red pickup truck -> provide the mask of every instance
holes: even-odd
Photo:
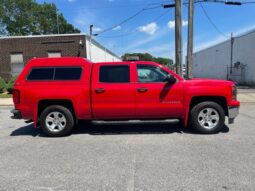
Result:
[[[83,58],[40,58],[29,61],[15,83],[13,91],[13,100],[16,108],[11,111],[13,114],[12,118],[19,119],[23,118],[34,122],[35,129],[38,125],[48,136],[62,136],[70,134],[74,126],[78,120],[124,120],[179,119],[185,127],[190,126],[198,132],[206,134],[219,132],[222,128],[225,122],[225,116],[229,117],[229,123],[233,123],[235,118],[238,114],[240,103],[237,99],[237,93],[236,86],[231,81],[204,79],[199,79],[185,80],[165,66],[150,61],[93,63],[88,61]]]

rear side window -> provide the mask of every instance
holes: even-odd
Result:
[[[75,68],[55,68],[55,73],[54,80],[79,80],[81,76],[82,69],[79,67]]]
[[[26,79],[29,80],[53,80],[54,72],[54,68],[33,68],[29,74],[28,78]]]
[[[82,68],[80,67],[57,67],[55,68],[32,68],[27,78],[28,81],[41,80],[78,80],[81,78]]]
[[[126,83],[130,82],[130,70],[128,65],[121,65],[119,66],[101,66],[100,69],[100,73],[99,80],[100,82],[111,83]]]

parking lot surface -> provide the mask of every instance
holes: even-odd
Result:
[[[32,124],[28,125],[21,120],[14,120],[10,119],[9,107],[0,108],[0,190],[73,190],[99,190],[120,191],[125,190],[129,191],[138,190],[192,190],[196,191],[201,190],[255,190],[255,104],[246,103],[241,105],[240,114],[233,125],[227,125],[221,133],[213,135],[201,135],[195,134],[176,123],[128,124],[123,123],[105,124],[81,124],[76,128],[71,136],[59,138],[49,138],[44,136],[39,129],[34,129]]]

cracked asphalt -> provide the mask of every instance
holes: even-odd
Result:
[[[255,104],[241,104],[240,114],[233,125],[227,125],[221,133],[213,135],[197,135],[173,122],[164,123],[136,124],[117,123],[111,124],[89,124],[83,123],[76,127],[71,136],[60,138],[52,138],[44,137],[40,130],[34,129],[32,124],[28,125],[21,120],[10,120],[10,108],[0,108],[0,190],[6,191],[48,190],[94,190],[120,191],[147,190],[159,191],[164,190],[186,190],[191,191],[206,190],[255,190]]]

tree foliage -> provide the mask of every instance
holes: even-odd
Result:
[[[139,57],[139,60],[148,61],[153,61],[159,63],[163,65],[165,65],[172,69],[174,67],[173,60],[171,59],[159,57],[155,57],[148,53],[130,53],[132,54],[127,53],[122,56],[122,59],[126,60],[128,57],[137,56]]]
[[[60,34],[71,33],[78,33],[81,32],[72,25],[67,22],[62,13],[58,13],[55,3],[47,3],[39,4],[34,0],[0,0],[0,35],[29,35],[52,34],[58,34],[58,25]],[[59,25],[56,24],[58,20]]]

